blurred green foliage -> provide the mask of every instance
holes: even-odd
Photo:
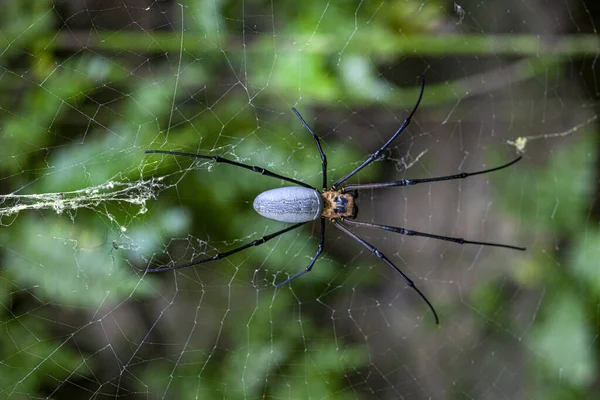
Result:
[[[595,318],[599,295],[600,270],[598,269],[599,235],[597,224],[589,222],[589,205],[594,185],[594,166],[597,159],[593,136],[588,134],[580,137],[569,146],[550,150],[545,168],[514,175],[500,184],[507,205],[524,220],[525,224],[539,227],[549,234],[558,233],[570,242],[568,253],[557,252],[554,256],[547,254],[533,258],[521,265],[516,266],[515,275],[525,287],[544,288],[542,307],[536,311],[536,326],[528,337],[528,345],[537,357],[535,375],[547,378],[560,371],[560,385],[556,385],[556,395],[547,394],[548,398],[564,398],[565,394],[559,388],[576,393],[592,384],[598,372],[597,358],[592,351],[597,329]],[[522,195],[524,188],[531,194],[527,196]],[[557,248],[563,244],[556,243]]]
[[[69,18],[58,18],[70,2],[12,2],[0,16],[3,25],[0,123],[4,146],[0,148],[4,193],[33,194],[78,190],[115,180],[128,183],[163,175],[165,188],[157,202],[139,204],[116,200],[58,214],[49,207],[3,218],[1,280],[0,394],[10,398],[54,397],[54,389],[66,397],[77,390],[64,382],[81,384],[83,396],[128,391],[172,398],[357,398],[349,386],[370,362],[367,345],[346,334],[331,340],[336,318],[322,315],[325,325],[296,309],[342,282],[353,287],[355,282],[378,284],[378,276],[341,275],[346,266],[328,255],[290,291],[282,290],[271,296],[273,274],[256,279],[257,271],[276,271],[277,282],[298,271],[314,252],[314,241],[308,232],[293,233],[209,268],[202,267],[177,275],[145,276],[140,271],[147,263],[178,262],[281,229],[281,224],[264,222],[252,212],[249,199],[274,183],[233,169],[142,152],[150,148],[217,154],[265,167],[318,186],[321,168],[311,139],[288,109],[296,105],[310,125],[317,107],[354,106],[378,105],[396,109],[411,107],[419,91],[417,73],[403,77],[411,88],[399,88],[382,77],[377,65],[398,62],[416,54],[438,57],[460,54],[525,56],[514,70],[514,84],[554,72],[577,54],[596,54],[598,42],[587,36],[562,38],[551,46],[533,36],[468,34],[444,37],[435,33],[447,21],[453,2],[388,1],[358,5],[329,1],[325,22],[322,2],[281,2],[274,20],[271,1],[240,2],[187,0],[172,15],[183,15],[184,29],[177,22],[166,29],[88,26],[87,41],[73,42]],[[600,235],[588,212],[596,157],[593,140],[584,134],[570,146],[552,151],[542,164],[498,183],[502,203],[530,229],[545,232],[552,239],[569,237],[569,253],[539,254],[534,247],[513,274],[523,287],[544,292],[542,305],[535,311],[525,349],[531,358],[523,383],[532,394],[544,387],[544,398],[558,398],[567,393],[585,398],[597,374],[597,309],[600,280],[597,264]],[[104,325],[129,304],[150,304],[145,311],[128,311],[159,323],[176,298],[183,305],[170,326],[185,325],[190,337],[163,337],[159,328],[116,323],[119,341]],[[493,282],[484,282],[470,293],[484,314],[509,327],[511,315],[496,313],[508,300]],[[366,155],[350,141],[323,140],[333,176]],[[428,85],[424,106],[442,104],[471,93],[468,78]],[[108,347],[118,355],[119,364],[107,368],[99,354]],[[100,345],[90,346],[87,329],[101,324]],[[135,371],[135,379],[125,379],[115,388],[125,366]],[[365,181],[380,176],[377,165],[359,176]],[[205,291],[216,286],[228,293],[225,299]],[[255,10],[241,21],[244,6]],[[356,260],[352,270],[369,269]]]

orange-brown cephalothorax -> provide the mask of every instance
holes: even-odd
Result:
[[[355,198],[353,194],[349,193],[343,193],[339,190],[332,190],[330,189],[321,193],[323,200],[323,206],[322,217],[327,219],[338,218],[355,218],[357,212],[357,208],[355,204]]]

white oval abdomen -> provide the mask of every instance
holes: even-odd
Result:
[[[323,209],[323,200],[319,191],[312,189],[298,186],[278,188],[266,191],[258,195],[253,202],[253,206],[257,213],[264,217],[283,222],[296,223],[312,221],[317,219],[321,216]]]

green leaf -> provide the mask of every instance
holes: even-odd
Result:
[[[574,294],[564,291],[552,300],[548,299],[546,307],[548,313],[544,320],[540,322],[531,336],[529,345],[538,358],[539,368],[545,371],[547,375],[568,384],[581,388],[591,384],[597,375],[597,368],[594,358],[593,336],[590,331],[582,303]]]
[[[65,305],[89,306],[94,308],[111,301],[116,301],[132,295],[144,295],[150,293],[148,284],[131,271],[120,258],[112,256],[110,243],[95,230],[74,224],[65,218],[57,218],[35,219],[22,217],[18,226],[23,233],[11,232],[22,240],[11,242],[11,251],[5,253],[4,264],[11,280],[16,280],[20,287],[36,287],[36,293],[44,299]]]

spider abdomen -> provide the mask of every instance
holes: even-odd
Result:
[[[321,216],[323,209],[323,200],[320,192],[314,189],[297,186],[292,187],[285,187],[273,189],[263,192],[256,197],[253,203],[253,206],[257,213],[264,217],[283,222],[296,223],[313,221],[317,219]]]

